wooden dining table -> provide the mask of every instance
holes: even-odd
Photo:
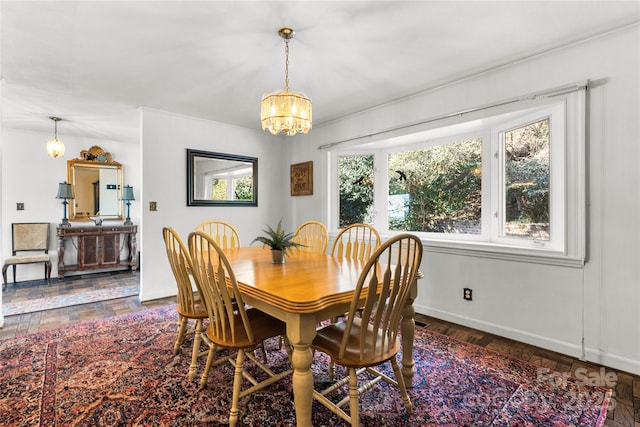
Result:
[[[315,336],[318,323],[347,312],[353,296],[353,291],[365,263],[362,261],[297,250],[288,250],[285,264],[273,264],[269,247],[252,246],[229,250],[225,252],[235,273],[239,288],[245,302],[285,322],[288,339],[293,346],[292,359],[293,371],[292,378],[295,410],[297,426],[312,426],[313,375],[311,369],[313,354],[310,346]],[[401,325],[402,347],[402,371],[407,387],[411,386],[414,373],[413,347],[414,327],[414,313],[413,302],[417,294],[417,285],[415,281],[411,294],[404,310]]]

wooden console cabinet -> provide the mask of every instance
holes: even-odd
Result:
[[[136,240],[137,226],[133,225],[62,227],[57,227],[58,244],[57,248],[58,258],[58,277],[62,279],[67,272],[125,267],[135,271],[137,267],[137,244]],[[77,264],[71,265],[64,265],[65,244],[68,240],[77,248]],[[126,245],[128,252],[127,260],[121,258],[121,253],[124,249]],[[121,247],[121,236],[124,236],[123,244]]]

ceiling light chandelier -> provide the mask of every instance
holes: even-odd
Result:
[[[279,36],[285,40],[285,88],[269,94],[264,95],[261,102],[261,116],[262,130],[268,130],[275,135],[282,131],[289,136],[293,136],[299,133],[307,134],[312,126],[312,104],[309,98],[305,94],[298,92],[289,92],[289,85],[288,67],[289,63],[289,40],[295,37],[295,31],[285,27],[278,31]]]
[[[55,128],[54,139],[52,139],[47,142],[46,149],[48,155],[54,158],[56,158],[64,155],[65,149],[64,143],[58,139],[57,134],[57,122],[63,119],[56,117],[48,117],[55,122]]]

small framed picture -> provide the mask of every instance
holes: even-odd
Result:
[[[292,164],[290,167],[290,181],[291,195],[293,196],[308,195],[313,195],[313,164],[312,160],[307,162]]]

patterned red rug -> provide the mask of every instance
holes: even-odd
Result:
[[[197,381],[188,381],[186,376],[190,360],[189,343],[185,343],[183,352],[176,356],[172,352],[177,322],[174,309],[165,307],[40,333],[0,340],[0,426],[215,426],[227,423],[233,368],[228,365],[212,368],[207,388],[199,391]],[[366,426],[602,426],[610,396],[609,390],[584,384],[474,345],[454,340],[417,326],[415,348],[417,374],[410,394],[414,407],[414,414],[406,416],[398,392],[381,382],[361,398],[361,421]],[[286,379],[241,401],[241,426],[293,426],[295,422],[290,380]],[[277,372],[288,367],[286,352],[277,349],[278,341],[272,340],[267,343],[270,364]],[[314,426],[345,425],[337,417],[314,401]],[[313,366],[315,381],[325,381],[326,358],[317,354]]]

